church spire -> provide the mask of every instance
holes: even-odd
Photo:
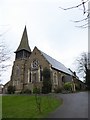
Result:
[[[29,46],[28,39],[27,31],[26,26],[25,26],[24,30],[20,44],[18,48],[15,53],[16,53],[22,50],[27,50],[25,51],[31,52],[31,50]]]
[[[16,59],[22,59],[29,58],[29,57],[31,54],[31,48],[30,50],[28,39],[26,26],[25,25],[24,31],[22,36],[21,41],[18,48],[15,53],[16,53]]]

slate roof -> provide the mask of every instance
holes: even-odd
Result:
[[[54,68],[58,70],[73,76],[72,72],[67,68],[60,62],[51,57],[45,53],[41,51],[42,54],[46,59],[52,66],[52,68]]]
[[[15,51],[17,52],[23,50],[27,50],[25,51],[31,52],[31,50],[29,46],[28,39],[26,25],[22,36],[22,38],[20,44],[17,50]]]

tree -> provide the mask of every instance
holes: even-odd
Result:
[[[84,19],[78,20],[74,20],[75,23],[81,22],[85,22],[83,21],[87,22],[77,27],[85,28],[90,27],[89,25],[90,21],[89,18],[90,20],[90,9],[85,6],[89,5],[87,6],[90,7],[90,0],[85,0],[87,1],[84,0],[80,0],[82,1],[78,4],[74,6],[68,7],[69,8],[58,7],[64,10],[67,10],[76,9],[82,6],[83,7],[82,12],[83,10]]]
[[[72,83],[71,82],[67,82],[65,83],[64,84],[64,89],[68,91],[72,91]]]
[[[34,89],[35,97],[37,108],[40,114],[42,112],[41,107],[42,107],[41,104],[41,92],[39,87],[38,89],[37,85]]]
[[[81,74],[81,75],[85,80],[86,85],[89,87],[90,85],[90,79],[89,81],[90,77],[89,78],[90,74],[90,70],[89,68],[90,62],[89,61],[90,57],[89,59],[89,53],[85,53],[85,52],[81,54],[76,61],[78,65],[77,70],[78,73]]]
[[[89,91],[90,89],[90,69],[87,70],[86,82],[88,83],[86,83]]]
[[[10,61],[10,53],[5,46],[4,43],[0,43],[0,78],[2,75],[3,71],[7,70],[5,69],[10,66],[8,62],[9,59]]]
[[[12,94],[13,93],[14,95],[15,91],[15,86],[8,86],[7,90],[8,92],[8,94]]]
[[[42,75],[43,75],[43,82],[42,93],[46,93],[44,94],[50,93],[52,88],[51,77],[50,70],[48,68],[44,68]]]

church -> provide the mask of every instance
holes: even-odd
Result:
[[[61,63],[48,55],[40,50],[35,46],[32,52],[29,45],[29,44],[27,32],[26,26],[25,26],[20,43],[16,51],[15,52],[15,60],[13,64],[11,78],[9,82],[5,84],[5,91],[7,91],[7,87],[10,85],[15,86],[16,90],[15,92],[17,93],[22,91],[23,90],[28,89],[32,91],[33,94],[34,83],[36,83],[39,88],[42,88],[42,83],[43,79],[42,72],[44,68],[48,68],[50,71],[51,75],[52,89],[53,92],[56,87],[62,88],[64,83],[67,82],[71,82],[75,79],[75,75],[67,68]]]

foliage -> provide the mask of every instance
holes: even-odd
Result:
[[[8,94],[12,94],[13,93],[14,95],[15,91],[15,86],[8,86],[7,90],[8,92]]]
[[[34,89],[33,90],[34,95],[35,93],[35,97],[37,108],[39,112],[40,114],[41,112],[41,106],[42,108],[41,101],[41,92],[40,88],[39,88],[35,85]]]
[[[35,97],[37,108],[40,114],[42,112],[41,108],[42,108],[41,100],[41,96],[40,91],[38,94],[38,91],[35,95]]]
[[[33,89],[33,93],[36,94],[40,94],[40,88],[34,87]]]
[[[90,90],[90,69],[88,69],[86,75],[86,81],[87,89]]]
[[[23,90],[19,93],[21,94],[25,94],[23,93],[27,94],[31,94],[31,90],[27,89]]]
[[[67,82],[65,83],[64,84],[64,89],[70,91],[72,91],[72,83],[71,82]]]
[[[78,92],[79,91],[81,90],[80,86],[81,85],[77,84],[76,83],[75,88]]]
[[[60,87],[56,87],[55,89],[54,87],[54,92],[57,93],[61,93],[62,92],[62,88]]]
[[[50,70],[48,68],[44,68],[43,73],[42,71],[43,78],[43,82],[42,93],[46,94],[51,92],[52,88],[51,77]]]
[[[49,113],[53,111],[61,104],[61,100],[59,100],[53,97],[49,96],[47,100],[47,96],[41,96],[42,102],[42,111],[40,114],[37,110],[36,102],[35,97],[36,96],[25,96],[27,95],[23,96],[15,95],[13,96],[2,96],[2,117],[5,118],[28,118],[28,119],[33,118],[41,118],[47,116],[48,114]],[[48,102],[49,100],[51,108],[50,106],[49,108],[49,104]]]
[[[42,74],[44,78],[48,79],[49,78],[50,80],[51,75],[50,74],[50,70],[48,68],[44,68],[43,73]]]
[[[89,61],[90,57],[90,53],[82,53],[81,56],[80,55],[76,61],[77,61],[78,68],[77,66],[77,71],[85,80],[86,85],[89,87],[90,87],[90,79],[89,81],[90,75],[89,76],[90,73],[88,68],[90,64],[90,59]]]

